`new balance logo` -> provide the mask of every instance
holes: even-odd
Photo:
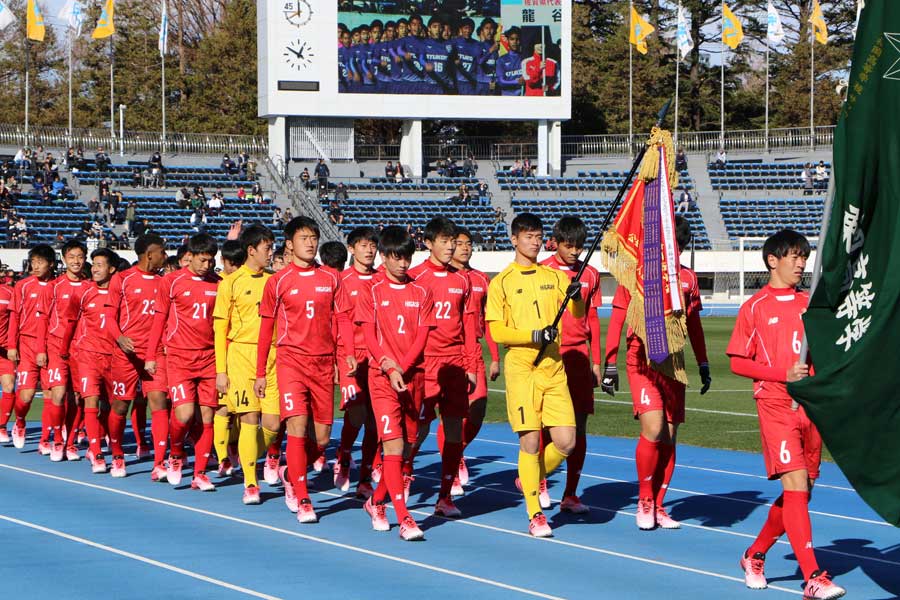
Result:
[[[774,325],[778,323],[779,322],[779,318],[777,316],[775,317],[771,317],[768,321],[768,325]]]
[[[521,288],[516,290],[516,294],[522,294],[523,292],[523,288],[522,290]]]
[[[390,301],[386,300],[384,300],[381,302],[381,306],[384,307],[388,306],[390,305]]]
[[[294,289],[290,290],[290,295],[297,295],[299,290],[297,289]]]

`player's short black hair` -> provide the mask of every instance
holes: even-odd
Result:
[[[179,263],[181,260],[188,251],[188,244],[182,244],[177,248],[175,257]]]
[[[538,215],[531,213],[525,212],[517,215],[513,220],[511,226],[511,236],[517,236],[520,232],[533,231],[539,231],[543,232],[543,223]]]
[[[28,258],[29,262],[34,258],[43,258],[50,266],[51,271],[55,271],[56,265],[56,253],[50,245],[46,244],[37,244],[30,249],[28,253]]]
[[[404,24],[408,25],[409,20],[405,18],[400,18],[402,19],[398,19],[397,23],[396,23],[398,27],[400,24]]]
[[[438,216],[431,219],[426,225],[423,234],[425,241],[435,241],[437,237],[443,235],[451,237],[455,237],[456,231],[456,225],[452,220],[444,216]]]
[[[496,21],[490,17],[486,17],[488,18],[483,19],[479,25],[477,30],[476,33],[480,35],[481,32],[485,25],[490,24],[492,24],[496,26]]]
[[[375,27],[377,26],[383,29],[385,27],[384,26],[383,22],[379,19],[374,19],[370,24],[370,29]]]
[[[215,256],[218,251],[218,245],[215,239],[211,235],[204,233],[199,233],[190,237],[187,246],[187,251],[194,255],[205,255]]]
[[[472,235],[471,231],[467,228],[463,226],[456,226],[454,236],[457,237],[463,235],[472,240]]]
[[[379,236],[374,227],[364,226],[354,228],[348,235],[347,240],[347,245],[352,247],[357,243],[361,241],[369,241],[377,244]]]
[[[507,38],[514,34],[520,37],[521,39],[521,32],[520,28],[516,26],[511,26],[504,34]]]
[[[439,23],[443,25],[447,22],[445,18],[440,15],[434,15],[429,18],[427,26],[429,29],[431,25],[435,23]]]
[[[227,240],[222,244],[221,253],[221,257],[224,261],[226,260],[234,266],[238,267],[246,263],[247,253],[246,249],[239,240]]]
[[[475,26],[474,24],[474,20],[468,17],[464,17],[466,18],[461,19],[459,23],[458,28],[460,29],[463,27],[468,25],[470,27],[474,30]]]
[[[385,29],[390,28],[396,28],[396,22],[392,20],[390,20],[385,22],[384,27]]]
[[[275,242],[275,235],[269,228],[259,223],[253,223],[243,229],[239,237],[238,242],[242,250],[246,253],[248,248],[257,246],[264,241]]]
[[[675,236],[678,247],[680,251],[685,251],[689,247],[692,237],[692,232],[690,224],[687,219],[680,215],[676,215],[674,220],[675,228]]]
[[[107,264],[118,271],[120,260],[121,260],[118,254],[107,248],[99,248],[91,252],[90,258],[93,262],[99,257],[103,257],[107,260]]]
[[[566,216],[559,219],[554,225],[552,234],[558,243],[566,243],[571,244],[577,248],[583,248],[587,238],[587,228],[584,222],[580,218],[572,216]]]
[[[416,13],[412,13],[407,21],[412,22],[413,20],[417,20],[420,22],[424,23],[424,20],[422,16]]]
[[[793,251],[803,257],[808,258],[811,252],[811,247],[806,237],[802,234],[796,231],[789,229],[782,229],[767,239],[762,247],[763,259],[767,269],[772,270],[768,263],[768,256],[773,255],[777,258],[783,258],[789,255]]]
[[[302,229],[307,229],[313,232],[318,237],[320,233],[319,227],[315,220],[306,216],[297,216],[285,225],[284,234],[286,240],[291,240],[297,232]]]
[[[176,269],[179,269],[180,259],[177,255],[175,256],[171,256],[167,257],[166,261],[164,266]]]
[[[411,260],[415,250],[415,244],[407,230],[403,227],[399,226],[387,226],[381,232],[378,242],[378,250],[382,255],[395,258],[405,258]]]
[[[134,243],[134,251],[139,256],[144,255],[148,250],[150,246],[157,245],[165,248],[165,243],[160,235],[153,233],[139,235]]]
[[[319,249],[319,254],[321,259],[324,264],[337,270],[341,271],[345,268],[348,256],[348,252],[346,246],[340,242],[336,241],[329,241],[321,245]]]
[[[273,252],[273,261],[274,259],[275,258],[281,258],[283,259],[285,253],[285,249],[286,249],[284,244],[279,245],[274,248]]]
[[[65,242],[61,248],[60,254],[64,257],[66,253],[73,249],[81,249],[84,254],[87,255],[87,247],[85,243],[78,239],[74,238],[70,238]]]
[[[118,272],[124,271],[134,266],[128,260],[122,257],[119,257],[119,261],[116,270]]]

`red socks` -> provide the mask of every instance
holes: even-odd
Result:
[[[783,522],[789,541],[803,573],[804,580],[809,580],[813,572],[819,570],[812,544],[811,524],[808,509],[809,493],[800,491],[783,491]]]
[[[660,443],[659,448],[659,456],[657,466],[653,476],[653,488],[656,501],[656,506],[662,506],[670,482],[675,468],[676,452],[674,444]]]
[[[184,444],[186,434],[192,423],[181,423],[176,417],[173,410],[169,424],[169,434],[172,454],[184,458]]]
[[[469,445],[476,437],[479,432],[482,425],[482,421],[469,418],[465,418],[463,426],[464,446]]]
[[[202,474],[206,471],[213,444],[214,436],[214,432],[213,423],[202,423],[202,432],[194,447],[194,475]]]
[[[53,406],[49,399],[43,405],[41,413],[41,425],[42,429],[41,431],[40,442],[45,443],[49,441],[49,438],[52,427],[51,407]]]
[[[439,498],[446,498],[450,496],[451,487],[458,473],[460,460],[463,455],[463,446],[461,442],[452,442],[445,440],[443,445],[442,462],[442,475]],[[387,456],[385,456],[384,461],[385,469],[387,466]]]
[[[30,402],[26,403],[22,401],[18,393],[15,393],[15,399],[14,410],[16,417],[16,425],[23,428],[26,426],[26,418],[31,406]]]
[[[144,445],[146,438],[147,412],[147,406],[146,402],[139,402],[135,401],[132,407],[131,416],[131,423],[136,443],[139,447]]]
[[[392,503],[397,514],[398,522],[402,522],[405,517],[410,516],[405,503],[401,467],[403,459],[398,455],[386,455],[383,460],[383,481],[379,488],[385,487],[390,494]]]
[[[659,448],[660,442],[656,441],[651,441],[640,435],[636,450],[636,465],[639,484],[639,498],[653,498],[653,475],[659,460]]]
[[[337,462],[342,465],[348,465],[350,461],[353,445],[359,433],[360,428],[355,426],[345,417],[341,434],[341,438],[337,456]]]
[[[64,440],[62,434],[62,429],[65,419],[65,404],[56,405],[51,403],[49,409],[50,425],[53,435],[54,444],[63,444]]]
[[[83,406],[74,399],[71,394],[67,394],[65,415],[65,419],[67,438],[65,442],[67,446],[71,447],[75,446],[78,435],[78,429],[81,427],[83,418]]]
[[[166,448],[168,443],[169,431],[169,416],[167,408],[152,411],[151,418],[151,430],[154,448],[154,461],[155,465],[162,465],[165,459]]]
[[[95,457],[102,455],[100,441],[100,437],[99,408],[85,408],[85,423],[90,450]]]
[[[574,448],[571,454],[566,458],[567,471],[566,484],[564,496],[576,496],[579,481],[586,457],[586,434],[580,434],[576,433],[576,439]]]
[[[445,441],[443,425],[442,422],[440,422],[437,429],[436,436],[436,443],[439,453],[443,454],[444,445]]]
[[[359,479],[361,481],[368,481],[371,477],[373,467],[379,447],[377,431],[373,420],[372,424],[365,427],[362,445],[362,452]]]
[[[0,397],[0,426],[5,427],[9,421],[15,405],[16,399],[16,394],[13,392],[2,392],[2,397]]]
[[[124,451],[122,445],[126,424],[126,419],[125,415],[120,415],[111,410],[108,418],[109,432],[109,443],[110,451],[113,457],[120,456],[124,456]]]
[[[783,521],[783,509],[784,495],[777,498],[773,503],[769,511],[767,519],[755,541],[747,551],[747,555],[751,556],[758,552],[766,554],[769,550],[785,532]]]
[[[281,457],[281,448],[285,438],[285,429],[283,425],[279,428],[278,435],[274,441],[270,445],[267,450],[267,455],[270,456]]]
[[[306,438],[288,435],[287,442],[286,458],[288,469],[289,483],[293,486],[295,495],[299,501],[309,497],[306,480],[308,465],[306,446]]]

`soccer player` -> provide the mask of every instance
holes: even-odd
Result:
[[[584,318],[576,319],[568,313],[563,314],[560,350],[576,418],[576,436],[574,449],[567,459],[566,484],[560,509],[575,514],[584,514],[590,511],[579,499],[577,489],[586,456],[586,425],[588,417],[594,413],[594,388],[602,380],[600,328],[597,310],[602,303],[599,273],[593,266],[587,265],[581,279],[581,296],[586,308]],[[579,258],[584,248],[587,236],[587,228],[583,221],[576,217],[563,217],[554,226],[553,235],[557,242],[557,252],[542,262],[542,264],[561,271],[572,281],[581,265]],[[549,496],[546,492],[546,481],[542,481],[540,498],[543,508],[549,508]]]
[[[485,327],[484,312],[490,280],[485,273],[475,269],[469,264],[473,251],[472,236],[469,230],[463,227],[456,227],[456,245],[451,262],[451,266],[466,274],[469,279],[471,290],[471,300],[475,310],[476,328],[477,339],[485,338],[491,355],[490,374],[492,382],[499,374],[499,350]],[[463,420],[463,449],[474,440],[480,430],[485,416],[487,397],[487,379],[483,355],[479,344],[474,358],[474,367],[476,378],[475,389],[468,394],[469,408],[468,416]],[[462,487],[468,483],[469,476],[464,457],[461,457],[457,476],[451,489],[451,496],[462,496],[464,492]],[[438,448],[443,450],[443,425],[438,427]]]
[[[36,339],[38,344],[38,354],[36,358],[38,366],[47,368],[50,392],[43,405],[49,412],[48,427],[44,427],[39,444],[39,452],[48,447],[51,461],[60,462],[64,456],[69,460],[79,460],[80,456],[75,445],[77,407],[73,396],[69,402],[69,396],[72,391],[72,379],[70,373],[71,359],[66,359],[71,353],[61,345],[67,327],[66,316],[70,314],[69,304],[78,303],[86,285],[82,278],[88,248],[80,241],[72,239],[66,242],[60,250],[66,268],[65,272],[43,288],[38,310],[41,314],[39,329]],[[48,437],[52,430],[55,444],[49,446]],[[68,439],[62,441],[62,430],[65,425]]]
[[[453,44],[442,39],[443,20],[438,16],[432,16],[428,23],[428,38],[422,43],[419,61],[424,67],[424,88],[422,93],[429,94],[456,94],[456,81],[453,71],[453,62],[455,58],[455,52]]]
[[[18,395],[14,407],[16,420],[12,433],[13,446],[19,449],[24,448],[26,431],[26,418],[39,382],[42,389],[50,389],[49,373],[47,369],[38,365],[37,356],[40,345],[37,336],[41,327],[39,307],[44,288],[49,286],[54,274],[56,255],[52,247],[46,244],[38,244],[29,251],[28,258],[31,274],[15,284],[12,300],[8,307],[9,319],[7,342],[7,358],[16,364],[16,383]],[[58,444],[63,441],[60,436],[54,440]]]
[[[339,385],[341,392],[341,408],[344,412],[343,426],[334,471],[334,486],[343,491],[349,490],[349,475],[352,448],[361,428],[365,425],[365,430],[362,447],[362,455],[357,492],[358,497],[368,498],[372,493],[371,479],[378,441],[375,422],[372,418],[368,379],[369,364],[365,337],[361,326],[355,324],[353,345],[358,366],[354,376],[345,375],[344,370],[339,368]],[[341,273],[341,284],[350,303],[354,305],[368,298],[377,273],[374,266],[378,245],[378,235],[372,227],[357,227],[348,234],[347,247],[352,258],[351,265]],[[339,367],[346,362],[339,346],[337,361]]]
[[[7,427],[8,421],[13,412],[16,400],[15,387],[15,381],[16,371],[14,363],[7,358],[6,346],[8,337],[8,330],[10,315],[9,308],[12,301],[13,287],[3,282],[0,286],[0,343],[4,347],[0,347],[0,388],[2,388],[2,397],[0,397],[0,443],[6,444],[11,441]]]
[[[496,83],[497,79],[496,66],[499,55],[499,43],[495,39],[497,26],[495,21],[489,17],[484,19],[479,27],[478,33],[481,49],[477,56],[477,83],[476,94],[481,95],[494,95],[496,90]]]
[[[629,328],[627,335],[627,373],[632,397],[634,417],[640,421],[641,431],[636,449],[636,464],[639,483],[639,496],[636,523],[640,529],[651,530],[658,526],[664,529],[678,529],[680,524],[670,517],[662,505],[675,468],[677,430],[685,418],[685,385],[650,368],[642,340]],[[705,395],[711,383],[704,333],[700,318],[702,307],[697,275],[691,270],[681,265],[680,274],[689,339],[697,361],[702,386],[700,392]],[[625,286],[619,286],[614,297],[612,314],[607,335],[607,346],[602,385],[603,390],[613,396],[618,387],[617,359],[619,342],[631,297]],[[691,240],[690,224],[678,215],[675,219],[676,239],[679,248],[686,248]]]
[[[218,246],[212,236],[200,233],[191,237],[187,245],[186,267],[165,276],[159,286],[153,309],[154,317],[144,369],[152,376],[156,373],[158,355],[164,333],[166,375],[172,406],[169,432],[171,448],[166,477],[170,485],[177,486],[181,482],[183,465],[185,460],[184,447],[185,436],[192,426],[198,405],[202,423],[202,432],[194,445],[194,470],[191,488],[210,492],[216,488],[205,473],[213,443],[213,421],[218,405],[213,325],[213,313],[219,279],[214,270]]]
[[[507,52],[498,58],[496,63],[497,85],[502,96],[522,96],[524,80],[522,70],[522,57],[520,53],[520,43],[521,33],[519,28],[514,26],[509,29],[505,34],[507,42]]]
[[[273,253],[271,269],[274,274],[280,271],[286,266],[285,261],[285,245],[281,245],[276,247]]]
[[[152,375],[143,368],[148,354],[153,321],[153,312],[158,290],[162,281],[158,273],[167,261],[164,240],[156,234],[145,234],[135,240],[134,249],[138,259],[136,265],[113,275],[109,285],[108,301],[109,311],[107,319],[109,335],[115,344],[111,360],[111,370],[115,374],[113,386],[120,388],[122,402],[136,399],[139,391],[147,400],[151,413],[151,435],[153,444],[154,464],[151,473],[151,481],[166,481],[165,455],[168,443],[169,425],[165,355],[158,348],[156,371]]]
[[[539,217],[530,213],[521,213],[515,217],[511,225],[511,242],[515,249],[515,260],[490,282],[485,318],[495,341],[508,347],[504,366],[508,419],[520,442],[517,485],[523,492],[530,521],[529,532],[534,537],[548,537],[553,534],[538,500],[540,480],[557,468],[575,448],[576,422],[558,341],[560,331],[551,325],[565,297],[571,299],[568,309],[577,320],[583,318],[585,309],[580,283],[572,283],[564,273],[536,263],[542,246],[543,225]],[[549,428],[551,441],[541,450],[541,436],[543,428]],[[537,366],[533,364],[542,345],[546,343],[546,351]]]
[[[475,95],[477,86],[476,71],[476,60],[482,52],[482,43],[471,38],[474,28],[474,21],[467,17],[462,19],[458,28],[458,36],[452,40],[456,56],[455,67],[457,88],[460,95]]]
[[[755,541],[743,554],[740,561],[747,587],[757,589],[768,587],[764,572],[765,555],[785,531],[806,582],[804,598],[827,599],[844,596],[845,590],[833,583],[827,572],[819,568],[813,548],[808,503],[812,487],[819,474],[822,439],[802,407],[793,407],[785,383],[801,380],[810,374],[809,366],[798,359],[805,330],[801,316],[808,306],[808,294],[797,289],[802,277],[810,251],[809,243],[803,235],[791,230],[782,230],[767,239],[763,246],[763,259],[769,274],[769,283],[742,305],[727,349],[732,373],[753,379],[763,453],[768,478],[780,480],[784,492],[773,503],[766,522]]]
[[[87,456],[94,474],[106,473],[107,467],[101,448],[100,397],[104,391],[110,400],[111,408],[108,418],[109,449],[112,456],[110,475],[116,478],[126,477],[126,467],[122,443],[125,431],[128,403],[122,401],[114,384],[111,363],[115,344],[107,329],[109,322],[109,283],[119,264],[119,257],[113,251],[104,248],[95,250],[91,255],[91,267],[92,279],[75,301],[68,303],[65,319],[66,326],[61,345],[63,352],[62,359],[67,359],[69,346],[74,347],[76,370],[79,381],[78,389],[85,402],[85,424],[88,432],[89,448]]]
[[[371,360],[367,362],[368,388],[380,440],[383,446],[383,478],[364,506],[376,531],[387,531],[391,528],[386,518],[385,503],[389,493],[400,524],[400,538],[409,541],[422,539],[424,534],[406,508],[402,467],[417,439],[418,420],[424,396],[424,374],[422,370],[422,357],[430,330],[434,329],[434,306],[429,290],[411,280],[407,273],[416,247],[406,229],[391,225],[381,232],[378,247],[385,268],[384,275],[371,284],[366,294],[359,294],[356,301],[355,321],[363,328],[367,350]]]
[[[241,423],[238,444],[238,452],[243,469],[244,481],[243,504],[260,504],[260,495],[256,472],[256,463],[262,451],[277,438],[280,424],[277,383],[275,377],[275,352],[271,352],[266,365],[267,394],[261,399],[256,396],[253,387],[256,380],[257,347],[260,325],[259,308],[265,285],[271,275],[264,270],[271,260],[275,237],[269,229],[259,224],[253,224],[243,230],[238,243],[246,258],[237,270],[225,276],[219,285],[214,313],[214,320],[216,355],[216,386],[227,402],[228,412],[236,414]],[[260,426],[263,441],[260,445]]]
[[[428,435],[431,423],[436,417],[435,409],[439,406],[445,439],[443,445],[440,489],[434,514],[455,518],[462,515],[451,499],[451,489],[458,472],[463,452],[463,420],[468,414],[468,395],[476,386],[475,355],[481,351],[477,338],[477,320],[468,277],[450,264],[456,247],[456,225],[447,217],[435,217],[426,224],[423,237],[430,253],[429,258],[409,271],[410,278],[430,291],[435,307],[436,328],[429,337],[425,352],[425,400],[420,419],[417,445],[413,452],[413,456]],[[406,478],[407,490],[411,479]]]
[[[267,396],[267,366],[276,326],[278,335],[274,342],[277,348],[276,370],[280,399],[281,420],[286,423],[288,478],[285,482],[286,501],[291,505],[293,496],[297,501],[297,518],[300,523],[314,523],[317,519],[307,488],[306,480],[308,468],[306,442],[308,421],[313,420],[318,451],[322,453],[328,444],[333,420],[333,381],[335,341],[332,331],[332,317],[336,315],[344,351],[347,356],[345,368],[349,374],[355,372],[356,366],[352,344],[353,333],[338,276],[316,262],[320,230],[315,220],[299,215],[286,224],[284,233],[292,263],[267,280],[259,310],[261,323],[257,346],[256,380],[254,390],[258,398],[263,399]]]

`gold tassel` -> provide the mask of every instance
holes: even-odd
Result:
[[[675,168],[675,151],[673,138],[669,131],[654,127],[651,132],[650,138],[647,143],[648,147],[640,167],[639,176],[646,184],[659,177],[659,148],[664,146],[666,154],[669,184],[672,189],[676,188],[678,184],[678,174]]]

